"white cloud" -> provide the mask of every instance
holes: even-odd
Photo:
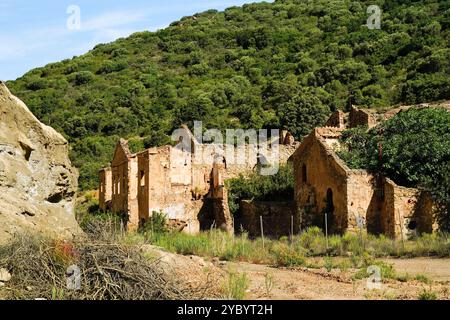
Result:
[[[0,36],[0,76],[7,78],[13,78],[21,74],[22,70],[27,70],[54,61],[85,53],[99,43],[111,42],[119,38],[125,37],[137,31],[149,30],[153,31],[166,27],[171,21],[165,22],[161,17],[171,16],[175,13],[181,17],[188,7],[192,14],[213,7],[218,8],[237,4],[243,0],[197,0],[189,3],[165,1],[149,3],[139,8],[123,11],[112,11],[101,13],[97,15],[90,15],[81,6],[81,30],[69,30],[63,18],[49,23],[44,27],[28,28],[19,28],[10,33],[4,32]],[[4,14],[11,14],[10,7],[17,8],[17,0],[0,0],[0,17]],[[13,70],[12,65],[16,66],[17,71],[6,71],[6,69]]]

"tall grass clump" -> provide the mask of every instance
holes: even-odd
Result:
[[[236,300],[241,300],[245,298],[246,292],[249,285],[249,280],[247,274],[234,272],[228,272],[228,279],[226,279],[223,285],[223,293],[225,299]]]

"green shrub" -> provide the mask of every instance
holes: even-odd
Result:
[[[427,276],[423,274],[419,274],[415,276],[414,279],[420,282],[427,284],[431,284],[432,282],[432,280]]]
[[[254,173],[247,177],[242,175],[240,177],[231,179],[226,181],[228,191],[230,211],[234,214],[238,212],[241,200],[248,199],[263,201],[291,201],[294,196],[294,180],[293,169],[291,165],[286,165],[284,166],[280,166],[278,173],[274,175],[265,176]]]
[[[141,232],[147,235],[150,233],[150,236],[153,236],[155,234],[162,234],[168,232],[167,219],[167,215],[166,215],[161,211],[158,212],[154,210],[151,216],[146,223],[142,226],[141,225],[140,232]]]
[[[270,250],[270,252],[273,256],[275,265],[281,267],[295,267],[304,266],[306,263],[306,258],[302,253],[295,250],[291,247],[283,244],[275,244]]]
[[[226,281],[223,287],[224,295],[224,299],[240,300],[244,299],[245,295],[246,295],[246,291],[249,285],[249,280],[246,274],[244,273],[241,274],[233,272],[228,273],[228,281]]]
[[[434,292],[430,290],[423,289],[420,293],[418,297],[418,300],[437,300],[437,294]]]
[[[307,250],[309,255],[322,255],[327,252],[326,243],[326,239],[321,229],[317,227],[311,227],[301,234],[298,242],[301,247]]]
[[[450,112],[442,108],[412,108],[398,114],[367,132],[364,128],[351,129],[343,133],[341,139],[346,148],[337,153],[353,168],[363,168],[375,173],[380,173],[390,178],[400,185],[410,187],[417,187],[430,192],[437,204],[437,216],[442,230],[450,230],[450,181],[448,173],[450,162]],[[380,144],[382,148],[382,158],[379,152]]]
[[[90,82],[94,79],[94,75],[91,72],[87,71],[82,71],[75,74],[75,84],[78,85],[82,85],[87,84]]]

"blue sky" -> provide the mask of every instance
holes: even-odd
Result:
[[[135,32],[146,30],[153,31],[166,27],[172,22],[178,20],[182,17],[210,9],[222,10],[228,7],[253,2],[262,2],[257,0],[132,0],[125,1],[111,0],[43,0],[39,1],[25,0],[0,0],[0,80],[14,80],[33,68],[41,66],[85,53],[91,49],[97,44],[109,42],[121,37],[125,37]],[[67,26],[67,21],[72,15],[66,11],[73,5],[79,6],[80,12],[80,29],[70,30]]]

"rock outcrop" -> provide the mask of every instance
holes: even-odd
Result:
[[[0,242],[4,242],[18,233],[29,232],[61,237],[69,237],[80,232],[79,228],[74,215],[74,203],[76,194],[78,173],[76,169],[72,166],[68,156],[68,143],[64,137],[51,128],[41,123],[29,110],[25,104],[16,97],[12,95],[6,86],[0,81]]]

